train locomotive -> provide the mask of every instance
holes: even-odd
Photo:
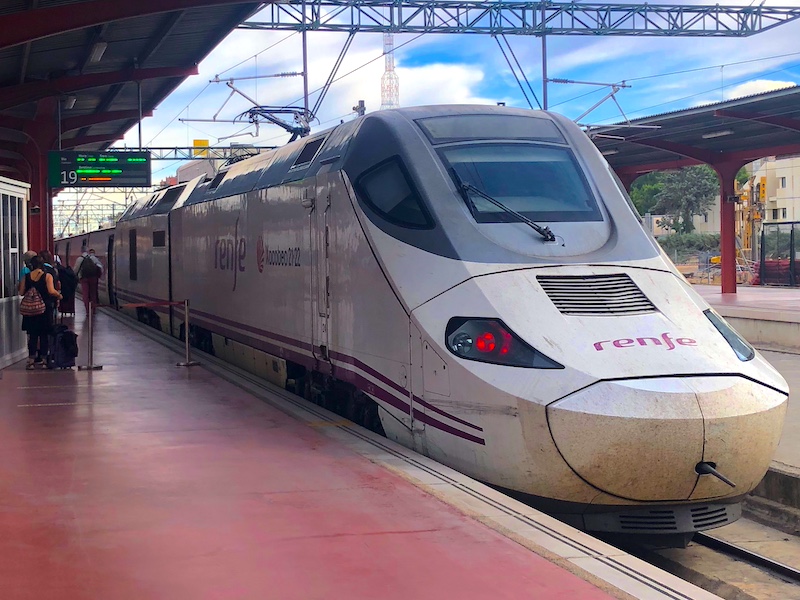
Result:
[[[164,189],[130,207],[112,229],[58,241],[57,253],[77,255],[78,247],[93,246],[111,268],[103,299],[177,338],[188,334],[194,345],[306,397],[476,479],[515,494],[584,530],[613,534],[684,535],[729,523],[740,516],[740,501],[763,477],[779,440],[788,397],[788,385],[768,363],[695,293],[643,226],[622,185],[588,137],[573,122],[553,113],[486,106],[431,106],[376,112],[235,164],[215,175]],[[192,328],[185,333],[181,308],[159,306],[130,308],[125,305],[190,299]]]

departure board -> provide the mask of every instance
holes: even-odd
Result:
[[[49,188],[116,187],[149,187],[151,183],[151,161],[149,152],[133,152],[53,151],[49,153],[48,168]]]

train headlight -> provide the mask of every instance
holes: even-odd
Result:
[[[446,329],[446,346],[455,355],[465,359],[510,366],[545,369],[563,369],[564,367],[533,348],[512,332],[500,320],[479,318],[455,317],[450,320]]]
[[[712,309],[708,309],[703,312],[729,344],[739,359],[744,362],[754,359],[755,351],[753,347],[720,316],[717,312]]]

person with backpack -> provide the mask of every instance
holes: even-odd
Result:
[[[82,298],[88,315],[90,301],[94,310],[98,303],[98,282],[103,273],[103,266],[99,259],[96,257],[94,249],[89,249],[88,252],[84,250],[82,254],[77,260],[75,264],[74,271],[77,276],[81,286]]]
[[[33,370],[38,366],[45,367],[49,348],[49,338],[53,325],[53,318],[56,302],[62,296],[55,287],[52,275],[44,270],[44,262],[41,257],[37,255],[31,261],[32,271],[20,282],[18,290],[23,297],[20,307],[20,312],[23,316],[22,323],[22,329],[28,333],[28,359],[25,370]]]
[[[78,284],[78,279],[73,270],[69,265],[64,266],[56,256],[56,268],[61,286],[60,292],[62,293],[63,298],[59,304],[59,311],[62,315],[66,314],[70,314],[74,315],[75,311],[74,304],[76,291]]]
[[[55,265],[56,263],[51,252],[43,248],[37,255],[43,260],[42,270],[52,277],[54,286],[56,290],[61,291],[61,285],[59,275]],[[54,324],[57,316],[57,308],[55,302],[52,308],[53,312],[53,322]]]

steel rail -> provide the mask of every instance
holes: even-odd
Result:
[[[695,533],[693,541],[708,548],[719,551],[732,556],[746,560],[749,563],[766,569],[781,576],[796,582],[800,582],[800,569],[795,568],[771,559],[762,555],[716,537],[703,533]]]

